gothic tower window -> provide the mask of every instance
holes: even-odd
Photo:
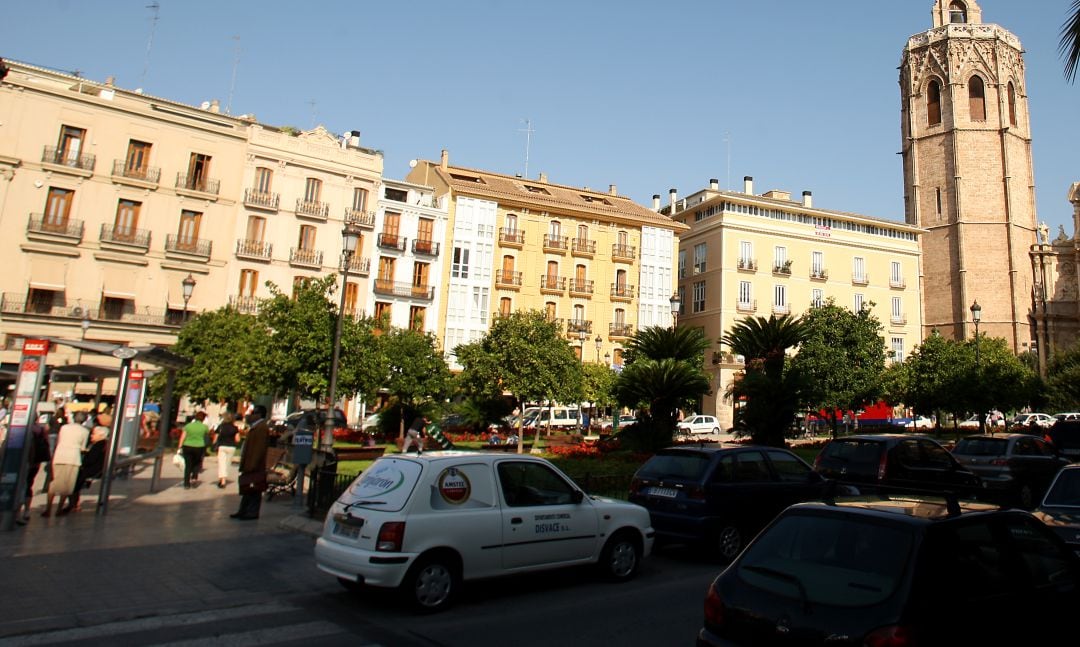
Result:
[[[938,80],[932,80],[929,84],[927,90],[927,113],[928,125],[936,125],[941,123],[941,88]]]
[[[969,106],[970,119],[974,121],[986,121],[985,93],[984,83],[981,78],[977,76],[972,76],[968,84]]]
[[[1017,125],[1016,114],[1016,93],[1014,84],[1010,81],[1007,86],[1008,100],[1008,107],[1009,121],[1010,125],[1015,126]]]
[[[956,24],[963,24],[967,22],[967,13],[965,5],[961,2],[952,2],[949,7],[950,15],[950,22]]]

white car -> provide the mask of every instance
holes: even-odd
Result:
[[[973,415],[961,422],[957,426],[956,428],[968,430],[979,430],[979,415]],[[1000,418],[993,427],[1002,428],[1005,426],[1004,418]],[[988,418],[984,417],[984,428],[989,429],[991,428],[992,424]]]
[[[582,564],[596,564],[612,580],[628,580],[635,575],[643,558],[651,553],[654,537],[649,512],[639,505],[588,495],[545,459],[528,455],[494,455],[461,451],[443,451],[414,456],[394,455],[381,457],[349,486],[329,511],[314,552],[318,568],[336,577],[348,589],[363,585],[401,589],[412,604],[422,611],[442,610],[456,597],[463,581]]]
[[[720,434],[720,429],[719,422],[715,416],[705,415],[693,415],[677,424],[677,433],[684,434]]]
[[[1025,413],[1016,415],[1009,423],[1009,427],[1025,427],[1032,428],[1037,427],[1044,428],[1048,428],[1056,422],[1056,418],[1044,413]]]
[[[921,429],[930,429],[934,427],[933,421],[929,418],[924,416],[916,416],[904,423],[906,428]]]

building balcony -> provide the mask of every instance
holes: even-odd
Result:
[[[757,265],[756,260],[749,258],[739,258],[737,261],[737,269],[739,270],[753,272],[757,270]]]
[[[298,198],[296,201],[295,212],[297,216],[300,216],[324,221],[328,219],[329,211],[329,207],[328,203],[317,201],[309,201]]]
[[[571,335],[576,335],[577,333],[584,332],[587,334],[592,334],[592,326],[593,322],[591,320],[575,319],[569,319],[566,323],[566,334]]]
[[[890,323],[896,325],[907,325],[907,319],[905,314],[892,314],[890,317]]]
[[[93,154],[77,154],[59,149],[55,146],[44,146],[41,162],[61,172],[74,172],[74,174],[87,177],[92,175],[96,158]]]
[[[431,256],[438,256],[440,251],[440,243],[435,241],[414,239],[412,242],[411,248],[413,253]]]
[[[852,284],[857,285],[862,285],[864,286],[869,284],[869,278],[867,273],[859,274],[853,272],[852,279]]]
[[[822,268],[816,269],[812,268],[809,275],[809,279],[823,281],[828,279],[828,271]]]
[[[522,287],[522,272],[510,270],[496,270],[495,282],[497,287],[516,289]]]
[[[772,271],[774,275],[786,276],[790,276],[792,272],[791,267],[792,261],[788,260],[781,263],[774,263]]]
[[[345,224],[357,226],[368,229],[373,229],[376,215],[374,211],[368,211],[358,210],[350,208],[345,208],[344,220]]]
[[[773,304],[772,309],[772,313],[776,315],[785,315],[790,314],[791,310],[790,305],[786,305]]]
[[[271,211],[277,211],[279,208],[280,197],[278,193],[265,192],[252,188],[247,188],[244,193],[244,206]]]
[[[906,282],[903,277],[890,277],[890,288],[899,289],[906,289]]]
[[[596,249],[596,241],[594,240],[576,238],[572,240],[571,252],[573,255],[591,257],[595,255]]]
[[[415,285],[405,282],[397,282],[390,280],[376,278],[374,289],[374,293],[382,295],[430,300],[434,298],[434,288],[426,285]]]
[[[742,312],[749,313],[756,312],[757,308],[756,300],[751,300],[749,301],[737,301],[736,306],[736,312]]]
[[[575,279],[571,279],[569,283],[569,291],[571,295],[590,296],[594,293],[594,280]]]
[[[126,160],[115,159],[114,161],[111,175],[114,181],[150,188],[156,188],[160,180],[160,169],[156,167],[145,166],[137,167],[131,167],[127,165]]]
[[[633,299],[635,293],[634,286],[616,283],[611,284],[610,294],[610,298],[614,300],[619,300],[628,301]]]
[[[177,321],[170,310],[145,306],[136,309],[133,301],[123,300],[124,306],[88,307],[64,303],[62,299],[27,300],[22,293],[4,293],[0,299],[0,313],[8,315],[25,315],[32,317],[69,320],[76,322],[86,319],[95,322],[104,321],[145,326],[179,326],[183,321]]]
[[[524,245],[524,231],[520,229],[513,229],[502,227],[499,232],[499,241],[502,245],[520,248]]]
[[[61,219],[47,218],[42,214],[30,214],[27,230],[28,238],[33,238],[50,242],[61,242],[71,244],[77,244],[81,241],[84,230],[84,221],[69,218]]]
[[[167,253],[174,253],[199,257],[207,261],[211,255],[212,249],[212,241],[204,239],[200,239],[189,237],[183,237],[172,234],[167,234],[165,248]]]
[[[300,248],[291,248],[290,252],[289,261],[290,265],[306,267],[317,268],[322,268],[323,251]]]
[[[407,240],[405,237],[396,234],[380,233],[377,237],[377,246],[384,249],[389,249],[403,252],[406,248]]]
[[[242,314],[256,315],[259,311],[260,303],[260,299],[250,295],[230,295],[229,300],[229,306]]]
[[[215,199],[220,190],[220,181],[215,179],[211,179],[196,175],[195,176],[178,173],[175,186],[176,190],[181,193],[185,193],[201,194],[197,197],[213,196]]]
[[[112,225],[102,224],[100,234],[100,241],[104,244],[115,245],[125,247],[135,248],[139,251],[144,252],[148,251],[151,239],[151,232],[145,229],[125,228]]]
[[[553,276],[541,276],[540,289],[542,293],[558,294],[562,294],[565,290],[567,280],[565,277]]]
[[[565,321],[561,318],[557,318],[549,316],[545,316],[545,320],[555,326],[557,332],[560,334],[563,332]]]
[[[627,245],[613,244],[612,249],[612,261],[633,262],[636,258],[636,251],[635,247]]]
[[[348,274],[368,275],[370,272],[370,268],[371,262],[370,258],[358,256],[355,255],[350,258],[348,266]]]
[[[238,239],[236,242],[236,248],[235,255],[240,258],[263,261],[269,261],[272,257],[272,243],[259,240]]]
[[[567,251],[569,244],[569,239],[565,236],[554,236],[546,233],[543,240],[543,245],[544,251],[556,252],[557,253],[564,253]]]
[[[618,322],[609,324],[609,337],[614,338],[622,338],[631,337],[633,334],[633,328],[632,324],[622,323]]]

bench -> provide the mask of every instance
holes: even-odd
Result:
[[[375,447],[335,447],[334,452],[338,461],[355,461],[374,460],[382,456],[385,452],[385,448],[381,446]]]

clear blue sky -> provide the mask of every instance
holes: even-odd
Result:
[[[900,220],[903,216],[897,65],[907,37],[930,28],[932,0],[714,0],[554,0],[519,2],[489,0],[393,1],[162,0],[145,78],[152,0],[4,0],[0,22],[0,56],[61,70],[75,70],[95,81],[114,76],[118,85],[194,105],[215,98],[228,104],[238,41],[240,51],[231,103],[231,114],[254,113],[261,123],[309,128],[319,122],[334,132],[361,130],[361,144],[385,151],[386,177],[403,178],[411,158],[436,159],[445,147],[453,164],[512,174],[525,172],[525,118],[533,125],[528,175],[546,172],[552,182],[603,189],[612,184],[642,204],[676,187],[682,197],[718,178],[722,187],[740,188],[743,175],[755,176],[755,190],[813,191],[816,206]],[[1066,189],[1079,178],[1080,86],[1065,83],[1057,43],[1071,0],[980,0],[984,22],[1000,24],[1017,35],[1025,47],[1039,216],[1055,234],[1060,223],[1073,234]]]

